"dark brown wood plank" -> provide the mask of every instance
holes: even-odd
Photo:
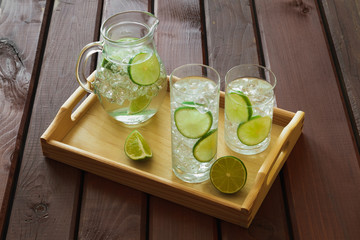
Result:
[[[36,56],[38,55],[38,40],[42,40],[41,26],[44,17],[48,12],[44,2],[27,1],[23,2],[6,0],[0,2],[0,104],[0,183],[0,235],[3,231],[4,225],[9,202],[11,189],[20,149],[22,137],[25,130],[24,122],[21,118],[26,118],[27,111],[26,102],[30,85],[31,76],[36,68],[37,64]],[[32,83],[36,79],[32,79]]]
[[[254,31],[254,25],[251,10],[251,3],[247,1],[228,0],[219,2],[220,1],[206,1],[204,6],[206,21],[207,40],[209,64],[219,71],[224,78],[228,70],[237,65],[251,63],[259,64],[259,57],[256,39]],[[222,222],[221,229],[221,234],[224,239],[231,239],[236,235],[240,235],[248,239],[257,238],[261,236],[267,236],[270,238],[285,239],[289,239],[289,234],[283,197],[282,192],[281,183],[278,177],[254,219],[249,229],[242,228],[233,224]]]
[[[305,111],[305,121],[303,133],[288,160],[284,170],[284,175],[287,197],[289,204],[292,227],[295,239],[357,239],[360,234],[359,224],[360,220],[360,193],[359,189],[360,183],[359,156],[354,141],[340,91],[323,28],[316,1],[288,1],[284,0],[268,1],[256,0],[256,11],[260,27],[261,39],[267,66],[271,67],[277,76],[278,82],[275,90],[278,106],[292,111],[301,110]]]
[[[253,21],[251,11],[250,1],[227,0],[223,1],[209,0],[211,1],[204,1],[204,10],[205,14],[208,52],[208,59],[209,65],[214,67],[219,73],[223,80],[222,83],[222,91],[224,88],[225,76],[228,70],[235,66],[240,64],[259,63],[256,38],[254,32]]]
[[[79,170],[44,158],[42,152],[39,139],[54,117],[62,104],[78,86],[74,76],[74,68],[80,47],[93,40],[98,5],[97,1],[77,1],[55,2],[48,34],[35,100],[21,166],[11,213],[7,235],[7,239],[71,239],[75,236],[74,232],[76,220],[80,180],[81,175]]]
[[[190,209],[156,197],[150,197],[149,210],[149,239],[168,239],[177,240],[187,239],[206,240],[217,239],[217,226],[216,219]]]
[[[78,239],[146,239],[146,218],[147,198],[146,194],[89,173],[85,173],[85,182],[79,232]]]
[[[154,6],[154,13],[159,18],[160,22],[156,35],[156,40],[158,51],[166,67],[168,74],[175,68],[184,64],[191,63],[203,63],[203,54],[202,49],[200,8],[199,1],[182,1],[173,0],[169,1],[155,1]],[[149,203],[149,239],[216,239],[217,235],[217,230],[214,218],[153,196],[150,196]]]
[[[171,0],[167,1],[163,0],[154,0],[154,12],[160,21],[156,35],[156,41],[159,54],[163,61],[169,76],[171,71],[182,65],[190,63],[204,63],[203,56],[201,25],[200,8],[199,2],[189,0],[183,1]]]
[[[81,210],[79,228],[79,239],[146,239],[147,198],[146,194],[136,190],[97,176],[93,174],[87,173],[84,180]],[[144,0],[139,1],[115,0],[106,0],[104,2],[101,22],[116,13],[129,10],[139,10],[148,11],[148,2]]]
[[[360,149],[360,68],[359,70],[360,62],[360,6],[358,1],[354,0],[343,1],[324,0],[319,1],[321,8],[324,12],[325,21],[327,30],[331,35],[329,40],[332,48],[336,56],[335,64],[339,73],[339,78],[344,86],[345,94],[348,98],[350,106],[349,109],[354,122],[355,135],[357,139],[358,148]]]

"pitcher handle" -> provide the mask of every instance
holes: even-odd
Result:
[[[76,76],[77,80],[82,88],[86,91],[90,93],[93,93],[93,91],[90,87],[90,85],[85,74],[86,65],[88,60],[91,55],[98,52],[102,52],[103,48],[103,42],[93,42],[88,44],[81,50],[76,66]]]

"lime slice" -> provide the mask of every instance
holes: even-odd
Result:
[[[131,80],[136,84],[145,86],[150,85],[154,83],[158,80],[160,73],[160,65],[157,58],[155,54],[152,54],[150,58],[149,57],[149,53],[139,53],[129,61],[129,65],[128,70],[130,77]]]
[[[269,116],[266,116],[262,117],[257,117],[252,119],[247,122],[243,123],[240,123],[240,124],[237,130],[237,134],[239,139],[242,143],[246,145],[251,146],[258,144],[265,140],[269,133],[271,128],[271,124],[272,120]]]
[[[237,192],[242,189],[246,182],[247,178],[247,170],[243,162],[239,159],[233,156],[225,156],[216,160],[212,166],[210,170],[210,179],[214,187],[220,191],[220,192],[228,194],[232,194]]]
[[[152,99],[152,98],[146,95],[143,95],[131,101],[129,107],[128,114],[135,114],[140,112],[146,109],[147,107],[150,103]]]
[[[176,109],[174,113],[174,118],[176,126],[180,133],[185,137],[195,139],[200,137],[207,133],[210,129],[213,121],[212,115],[210,111],[203,113],[199,111],[194,107],[183,106]]]
[[[201,162],[207,162],[213,159],[217,152],[217,137],[218,133],[216,128],[206,134],[198,140],[195,144],[193,148],[193,154],[195,158],[196,159]]]
[[[152,152],[148,144],[140,133],[139,131],[135,130],[130,133],[125,142],[125,145],[124,149],[125,153],[130,159],[134,160],[138,160],[143,159],[147,157],[152,157]]]
[[[234,122],[239,122],[237,123],[245,122],[249,120],[252,114],[252,110],[251,103],[248,97],[239,91],[236,92],[231,92],[225,95],[225,112],[227,117],[229,121]]]

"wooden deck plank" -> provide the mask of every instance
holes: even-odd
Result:
[[[251,6],[249,1],[226,0],[221,2],[217,1],[205,1],[204,11],[205,9],[207,40],[208,52],[209,64],[219,71],[223,79],[223,83],[227,71],[237,65],[251,63],[259,64],[261,53],[258,53],[258,45],[254,31],[254,26]],[[224,239],[232,239],[235,232],[250,239],[254,236],[266,235],[270,237],[276,237],[280,239],[285,239],[289,238],[289,234],[283,196],[280,179],[278,177],[259,211],[249,229],[245,229],[226,222],[222,222],[221,227],[221,234]]]
[[[79,230],[79,239],[146,239],[147,198],[146,194],[134,189],[113,182],[90,173],[86,173],[84,180]],[[120,1],[116,0],[106,0],[104,2],[101,22],[103,22],[109,17],[119,12],[130,10],[139,10],[148,11],[148,0],[142,0],[130,1],[124,0]]]
[[[198,2],[189,0],[185,1],[169,0],[170,1],[158,0],[154,0],[154,12],[160,21],[155,38],[159,54],[163,61],[168,75],[177,67],[190,63],[204,63],[203,56],[201,29],[200,7]]]
[[[353,127],[359,150],[360,150],[360,67],[360,48],[357,46],[360,46],[360,5],[358,1],[354,0],[343,1],[323,0],[318,2],[324,12],[326,28],[330,35],[330,45],[336,57],[335,62],[339,76],[340,81],[344,89],[344,94],[347,98],[347,104],[349,104],[349,108],[354,127]]]
[[[254,34],[254,29],[250,3],[249,1],[226,0],[221,2],[214,0],[204,2],[204,8],[206,23],[207,45],[208,59],[209,65],[214,67],[219,73],[222,79],[222,85],[221,89],[224,90],[225,76],[228,70],[235,66],[240,64],[259,63],[259,56],[258,54],[256,38]]]
[[[191,63],[203,63],[203,57],[200,10],[199,1],[179,1],[175,0],[167,1],[159,1],[154,2],[154,13],[159,18],[160,22],[156,35],[156,42],[159,54],[163,61],[168,74],[175,68],[184,64]],[[217,230],[214,218],[206,215],[169,202],[154,196],[149,196],[149,239],[216,239],[217,235]]]
[[[321,20],[318,13],[317,2],[312,0],[302,1],[294,1],[278,0],[269,2],[256,0],[256,11],[260,27],[261,39],[267,65],[271,67],[277,76],[278,82],[275,90],[278,106],[291,111],[301,110],[305,111],[305,121],[303,133],[288,160],[284,170],[284,176],[291,219],[295,239],[356,239],[360,233],[358,226],[360,220],[359,189],[360,181],[359,156],[353,139],[349,121],[346,116],[345,108],[331,59]]]
[[[149,211],[149,239],[154,240],[161,239],[184,240],[182,239],[206,240],[217,239],[217,226],[216,219],[208,216],[204,214],[176,204],[156,197],[150,197],[149,206],[150,206]]]
[[[0,2],[0,103],[0,190],[0,234],[3,232],[7,210],[13,184],[15,173],[22,144],[22,140],[25,129],[25,120],[28,113],[27,109],[29,104],[28,92],[31,91],[35,79],[30,77],[36,70],[38,64],[37,57],[39,53],[38,48],[42,43],[41,39],[43,35],[41,31],[42,22],[44,18],[48,13],[48,7],[45,8],[45,2],[23,1],[24,2],[6,0]]]
[[[54,117],[62,104],[78,86],[74,76],[74,68],[79,50],[74,48],[84,45],[94,39],[94,28],[96,24],[98,1],[77,1],[55,2],[48,34],[35,100],[25,147],[11,213],[7,235],[7,239],[70,239],[74,238],[81,175],[79,170],[51,160],[46,159],[43,157],[39,139]]]
[[[144,193],[89,173],[85,173],[84,186],[83,201],[80,220],[78,239],[146,239],[146,229],[147,197]]]

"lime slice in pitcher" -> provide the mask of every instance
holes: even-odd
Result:
[[[152,98],[145,95],[143,95],[131,101],[129,107],[128,114],[135,114],[140,112],[147,108],[147,107],[150,103]]]
[[[201,162],[207,162],[213,159],[216,154],[217,150],[217,129],[214,129],[203,136],[196,142],[193,148],[193,154],[195,158],[196,159]]]
[[[227,117],[229,121],[234,122],[239,122],[237,123],[245,122],[250,119],[250,118],[252,114],[252,110],[251,103],[248,97],[241,92],[239,91],[235,91],[237,92],[231,92],[225,95],[225,112]]]
[[[237,192],[242,189],[246,182],[247,178],[247,170],[243,162],[239,159],[233,156],[225,156],[216,160],[212,166],[210,170],[210,178],[211,182],[215,188],[219,190],[220,192],[228,194],[232,194]]]
[[[174,115],[175,124],[179,132],[185,137],[194,139],[199,138],[208,132],[211,127],[213,120],[212,115],[210,111],[203,113],[199,111],[194,107],[183,106],[176,109]]]
[[[239,124],[237,131],[237,135],[239,139],[242,143],[246,145],[251,146],[258,144],[265,140],[269,133],[271,128],[271,124],[272,120],[269,116],[265,116],[263,117],[256,117],[244,123]]]
[[[157,58],[155,54],[152,54],[150,58],[149,57],[149,53],[139,53],[129,61],[129,65],[128,70],[130,78],[133,82],[139,85],[145,86],[150,85],[154,83],[158,80],[160,73],[160,65]]]

